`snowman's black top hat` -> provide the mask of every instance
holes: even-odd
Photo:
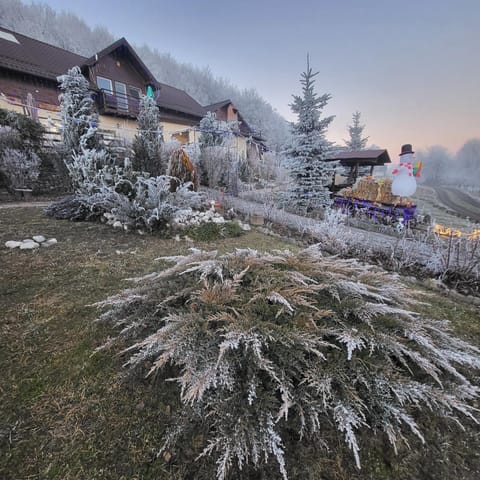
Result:
[[[400,156],[408,154],[412,154],[416,153],[412,150],[412,145],[410,144],[404,144],[406,145],[402,145],[401,150]]]

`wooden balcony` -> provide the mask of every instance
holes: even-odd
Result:
[[[137,118],[139,113],[140,99],[136,97],[112,92],[106,90],[102,90],[95,94],[95,99],[99,113],[102,114],[111,114],[124,117]]]

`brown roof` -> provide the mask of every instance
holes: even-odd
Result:
[[[157,103],[161,109],[162,108],[174,111],[186,113],[201,119],[205,114],[204,108],[200,104],[184,91],[162,83],[158,83],[160,87],[160,92],[157,98]]]
[[[205,111],[205,113],[209,112],[209,111],[213,113],[217,111],[219,109],[224,107],[225,106],[234,103],[229,99],[227,99],[222,101],[211,104],[203,107]]]
[[[12,35],[17,39],[18,43],[0,37],[0,67],[2,67],[24,73],[28,73],[40,77],[55,80],[57,76],[63,74],[70,68],[77,65],[79,66],[85,62],[86,58],[76,54],[20,34],[4,28],[0,28],[0,30]]]
[[[383,165],[391,162],[388,152],[384,149],[380,149],[378,150],[372,150],[352,151],[338,152],[327,159],[327,161],[340,161],[344,165],[350,165],[358,163],[360,165]]]

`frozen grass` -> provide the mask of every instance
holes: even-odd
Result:
[[[90,479],[113,480],[144,480],[209,479],[193,462],[198,438],[168,459],[155,457],[164,429],[176,408],[176,392],[165,390],[158,393],[158,388],[142,382],[122,381],[117,375],[122,361],[108,353],[91,356],[93,349],[105,342],[111,331],[92,321],[99,312],[87,306],[127,286],[124,278],[146,274],[159,266],[151,261],[159,256],[185,253],[190,244],[148,236],[143,237],[113,230],[106,225],[57,221],[44,217],[38,208],[0,209],[0,423],[0,479],[79,480]],[[319,458],[317,446],[296,450],[297,464],[292,467],[292,478],[315,479],[402,480],[406,478],[475,480],[480,477],[480,442],[478,429],[461,436],[458,429],[440,425],[439,433],[432,432],[427,439],[431,447],[400,451],[398,457],[381,448],[362,453],[365,458],[361,472],[356,472],[349,463],[350,455],[339,442],[338,448]],[[478,310],[433,292],[431,317],[452,319],[456,333],[480,344],[480,325]],[[237,246],[268,250],[287,247],[282,241],[250,231],[244,236],[199,245],[227,252]],[[52,248],[31,252],[9,251],[2,246],[6,240],[29,238],[35,234],[56,237],[60,243]]]

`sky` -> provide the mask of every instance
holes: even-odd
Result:
[[[317,94],[330,93],[332,97],[324,113],[336,116],[329,129],[328,139],[341,143],[348,136],[347,129],[354,111],[359,110],[370,143],[388,150],[393,161],[397,159],[402,144],[411,143],[416,150],[440,143],[455,153],[468,138],[480,138],[480,0],[297,0],[293,1],[275,0],[138,0],[134,2],[102,0],[43,0],[55,9],[74,12],[91,26],[104,25],[117,37],[126,37],[131,44],[146,44],[163,52],[168,52],[179,61],[202,67],[209,66],[214,74],[226,78],[241,88],[254,87],[288,121],[296,120],[289,107],[293,94],[300,93],[300,74],[305,68],[308,51],[312,68],[319,72],[316,83]]]

